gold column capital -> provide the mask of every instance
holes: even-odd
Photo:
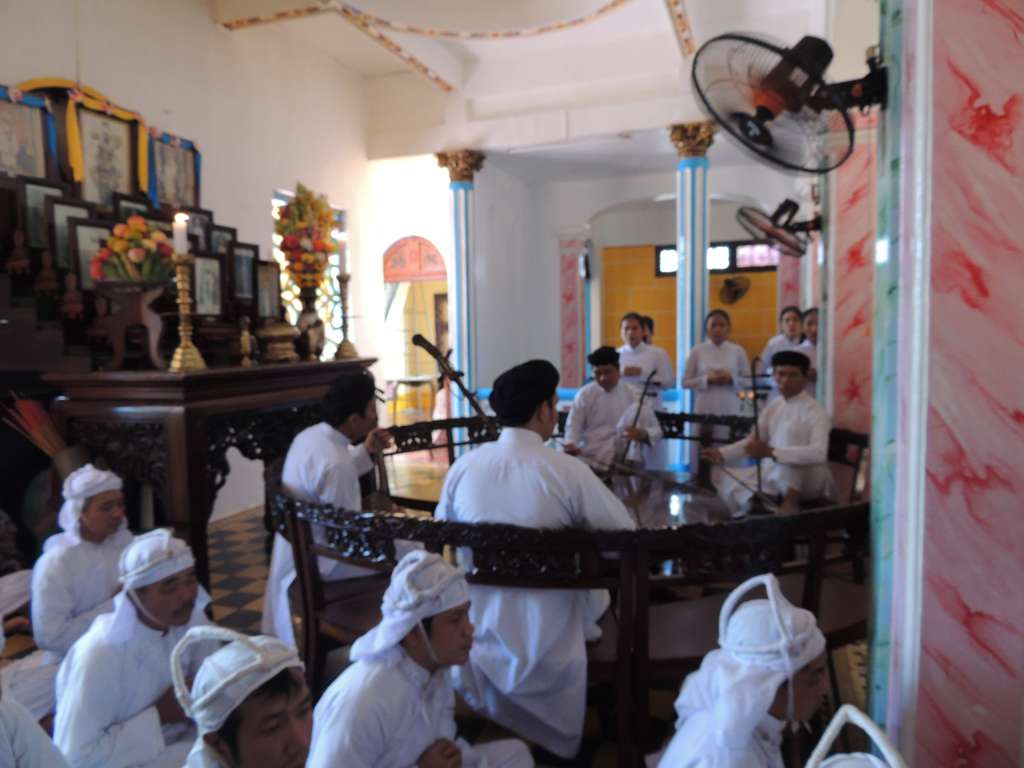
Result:
[[[451,182],[472,182],[475,173],[482,168],[485,157],[483,153],[474,150],[465,149],[435,153],[439,167],[447,168]]]
[[[714,134],[716,130],[714,123],[710,121],[699,121],[694,122],[669,125],[670,136],[672,141],[681,157],[704,157],[713,142]]]

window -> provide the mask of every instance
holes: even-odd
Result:
[[[325,325],[325,346],[321,357],[325,360],[331,360],[342,339],[341,324],[342,317],[338,277],[341,271],[340,265],[346,253],[347,243],[345,211],[335,209],[337,227],[332,233],[339,245],[339,253],[331,255],[323,278],[318,289],[316,308],[318,314]],[[272,237],[274,258],[281,268],[281,285],[282,303],[286,310],[286,318],[289,323],[296,324],[302,307],[298,288],[287,273],[285,256],[279,246],[282,238],[275,233]],[[272,197],[272,218],[277,220],[279,209],[285,205],[294,194],[278,190]],[[353,328],[349,326],[349,339],[353,341]],[[352,317],[350,292],[348,317]]]
[[[731,241],[727,242],[714,242],[710,244],[706,254],[707,270],[714,271],[772,270],[777,267],[779,259],[779,250],[769,243],[761,241]],[[679,258],[676,246],[656,246],[655,277],[673,276],[678,272]]]

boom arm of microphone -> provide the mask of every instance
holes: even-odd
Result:
[[[486,418],[486,414],[476,397],[465,385],[462,380],[463,373],[454,369],[448,360],[437,347],[420,334],[418,333],[412,336],[412,343],[427,352],[437,363],[443,375],[456,384],[462,394],[480,417]]]

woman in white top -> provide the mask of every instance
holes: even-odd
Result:
[[[802,316],[799,307],[791,305],[783,308],[779,315],[780,333],[772,337],[767,343],[760,357],[761,362],[759,368],[761,372],[770,376],[772,374],[771,361],[776,353],[782,351],[800,351],[806,355],[806,350],[798,350],[802,342]],[[779,393],[773,378],[770,381],[772,389],[768,396],[768,403],[777,398]]]
[[[683,387],[694,390],[693,414],[736,415],[740,412],[740,401],[738,396],[742,383],[749,378],[749,364],[745,350],[740,346],[727,340],[731,330],[731,319],[726,311],[719,309],[710,311],[705,320],[706,341],[693,347],[687,358],[683,378]],[[729,429],[723,426],[714,427],[713,437],[724,442],[729,439]]]
[[[808,372],[808,382],[805,391],[813,397],[816,396],[817,370],[817,353],[816,348],[818,337],[818,307],[810,307],[802,313],[802,327],[804,339],[797,350],[806,353],[810,360],[810,368]]]

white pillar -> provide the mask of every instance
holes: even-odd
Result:
[[[453,225],[454,231],[452,268],[449,273],[449,299],[448,303],[452,367],[463,373],[463,382],[470,391],[475,391],[478,385],[475,373],[475,295],[472,282],[473,240],[471,208],[474,173],[482,167],[484,154],[470,150],[458,151],[437,153],[438,164],[448,169],[451,181]],[[451,386],[451,413],[454,418],[474,415],[458,388]]]

